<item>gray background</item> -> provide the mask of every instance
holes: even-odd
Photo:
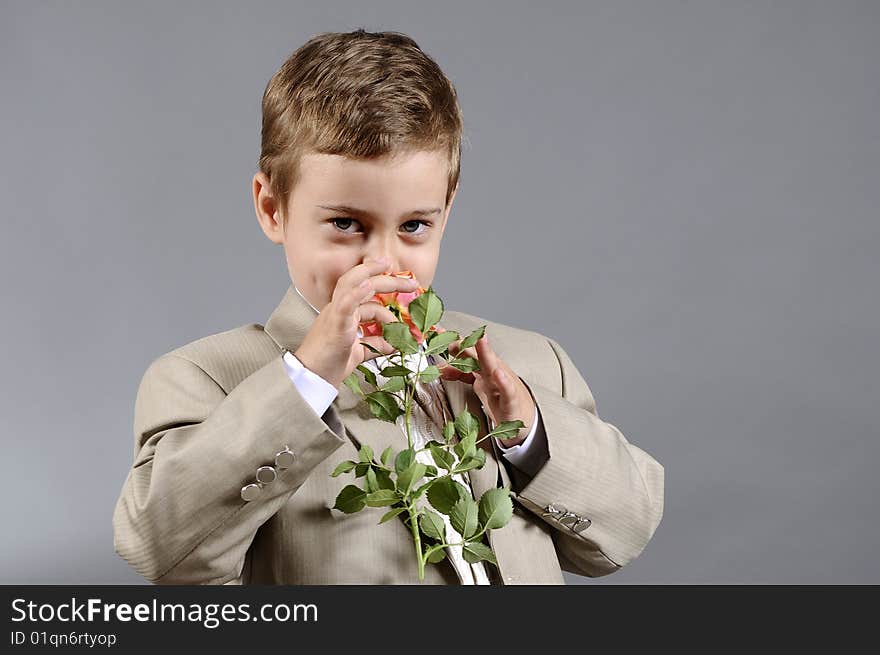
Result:
[[[467,130],[461,186],[446,233],[435,287],[451,308],[542,333],[561,342],[595,392],[599,414],[666,466],[665,517],[642,556],[614,575],[594,580],[566,574],[569,583],[878,583],[878,327],[880,116],[880,2],[738,2],[478,3],[445,1],[348,3],[17,2],[0,4],[0,165],[3,376],[0,380],[3,502],[0,577],[2,583],[135,583],[143,581],[112,549],[111,513],[131,461],[133,405],[139,379],[152,358],[194,339],[252,322],[264,323],[289,284],[282,252],[261,234],[249,189],[259,151],[261,94],[268,79],[289,54],[316,32],[393,29],[408,33],[439,63],[458,88]]]

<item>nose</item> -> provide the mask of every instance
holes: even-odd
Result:
[[[388,262],[386,271],[391,272],[401,271],[400,248],[399,242],[400,236],[394,227],[378,228],[371,231],[366,242],[363,245],[363,252],[365,257],[378,259],[385,258]]]
[[[397,257],[392,253],[378,251],[368,255],[365,257],[365,261],[374,260],[378,260],[383,258],[388,262],[386,271],[395,272],[401,270]]]

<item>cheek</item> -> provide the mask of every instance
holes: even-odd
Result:
[[[318,291],[322,296],[331,297],[340,276],[357,263],[339,252],[335,252],[327,248],[326,244],[319,244],[304,238],[298,238],[296,234],[290,234],[285,243],[285,250],[289,268],[292,276],[300,287]]]
[[[317,256],[312,254],[309,274],[314,281],[316,287],[320,288],[327,294],[328,298],[332,296],[340,277],[350,270],[360,262],[350,257],[345,257],[337,253],[327,253]]]
[[[425,253],[413,262],[411,269],[422,287],[426,288],[431,285],[437,268],[439,251],[434,250],[429,253]]]

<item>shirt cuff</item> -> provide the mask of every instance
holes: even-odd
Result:
[[[306,401],[319,417],[323,415],[338,395],[338,390],[330,383],[303,365],[291,351],[285,351],[283,359],[289,378]]]
[[[534,442],[534,438],[537,431],[539,415],[536,403],[535,405],[535,412],[530,431],[524,441],[517,445],[506,448],[501,445],[500,441],[496,438],[496,443],[500,449],[511,463],[515,463],[516,455],[519,454],[520,456],[530,449]],[[494,422],[487,416],[490,426],[490,432],[495,427]],[[514,458],[508,457],[508,455],[513,455]]]

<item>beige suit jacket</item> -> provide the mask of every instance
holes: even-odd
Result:
[[[419,584],[412,535],[401,520],[378,525],[385,508],[368,508],[351,515],[332,509],[340,488],[353,482],[353,474],[329,475],[341,459],[355,459],[360,444],[369,444],[375,453],[405,447],[406,437],[398,426],[373,417],[366,404],[345,385],[323,416],[318,416],[288,378],[280,349],[296,350],[316,317],[292,285],[265,325],[251,324],[197,340],[153,360],[140,381],[134,412],[134,457],[113,513],[114,550],[147,580],[157,584]],[[491,438],[482,442],[488,449],[485,467],[469,472],[475,498],[494,485],[512,485],[515,511],[509,525],[488,534],[499,565],[485,564],[494,584],[564,584],[562,570],[590,577],[609,575],[638,556],[654,534],[663,514],[664,467],[597,415],[593,395],[570,358],[554,339],[463,313],[446,311],[439,325],[464,336],[485,323],[495,351],[523,380],[536,402],[547,438],[549,459],[532,479],[506,461]],[[258,498],[246,503],[239,491],[287,445],[295,454],[294,463],[264,488]],[[466,406],[480,421],[480,437],[489,431],[480,400],[467,383],[442,380],[455,416]],[[447,558],[426,568],[424,584],[460,584]],[[563,505],[569,516],[552,511]],[[362,388],[370,388],[359,371]]]

